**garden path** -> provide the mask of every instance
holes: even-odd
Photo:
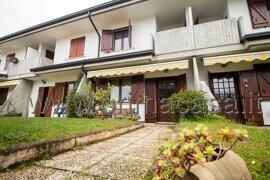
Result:
[[[150,124],[146,124],[144,128],[110,139],[75,150],[63,153],[50,159],[37,162],[34,165],[20,169],[12,170],[6,173],[0,173],[0,179],[44,179],[142,179],[151,167],[152,169],[154,159],[157,155],[159,146],[172,134],[172,126],[166,125]]]

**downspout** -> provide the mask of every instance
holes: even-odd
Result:
[[[87,72],[84,67],[84,64],[82,62],[81,67],[82,72],[83,70],[84,75],[87,75]]]
[[[101,37],[92,19],[90,15],[90,13],[88,10],[88,17],[97,34],[98,36],[98,49],[97,56],[99,59],[100,55],[100,49]]]

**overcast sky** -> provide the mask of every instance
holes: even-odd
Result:
[[[17,31],[49,20],[68,14],[84,9],[109,1],[110,0],[0,0],[0,37]]]

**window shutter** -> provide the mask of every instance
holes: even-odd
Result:
[[[47,99],[44,110],[45,117],[51,117],[52,108],[53,102],[53,96],[55,87],[49,87]]]
[[[72,39],[70,45],[70,52],[69,57],[70,59],[75,58],[76,58],[77,53],[78,39]]]
[[[184,75],[177,76],[176,79],[176,89],[177,91],[186,90],[187,89],[186,84],[186,74],[182,74]]]
[[[45,88],[44,87],[40,87],[39,89],[38,98],[36,103],[35,114],[36,117],[40,117],[42,107],[42,103],[43,99],[44,91]]]
[[[267,8],[265,0],[249,0],[248,2],[250,13],[252,24],[254,29],[259,28],[268,27],[269,25],[269,17]]]
[[[101,89],[107,89],[108,83],[108,79],[106,78],[98,78],[97,80],[96,87],[99,89],[103,88]]]
[[[103,52],[111,52],[113,49],[113,31],[111,30],[102,30],[102,35],[101,50]]]
[[[85,44],[85,37],[80,37],[82,38],[78,38],[78,42],[77,51],[76,57],[83,57],[84,56]]]
[[[140,76],[135,76],[131,77],[131,95],[132,103],[138,103],[136,102],[142,103],[144,100],[144,80],[143,75],[138,75]]]
[[[64,83],[56,83],[55,86],[55,88],[53,96],[53,102],[58,104],[59,102],[59,104],[63,101],[64,91]]]
[[[132,43],[132,28],[131,23],[129,18],[129,46],[131,50],[132,46],[131,47]]]
[[[147,123],[154,122],[156,121],[157,115],[157,100],[156,87],[156,83],[155,79],[145,79],[145,95],[147,98],[145,106],[146,110],[146,116],[145,114],[146,121]]]

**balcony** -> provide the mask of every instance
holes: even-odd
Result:
[[[158,55],[170,53],[180,52],[208,48],[224,46],[229,45],[236,44],[240,43],[240,35],[238,27],[238,23],[236,19],[226,19],[200,24],[194,26],[177,28],[164,31],[157,32],[155,35],[155,39],[154,43],[155,47],[155,54]]]
[[[36,56],[36,57],[29,58],[17,61],[19,62],[17,63],[10,63],[7,73],[8,78],[9,77],[20,76],[26,75],[31,73],[30,69],[38,67],[45,66],[53,64],[53,60],[49,59],[45,57]]]

